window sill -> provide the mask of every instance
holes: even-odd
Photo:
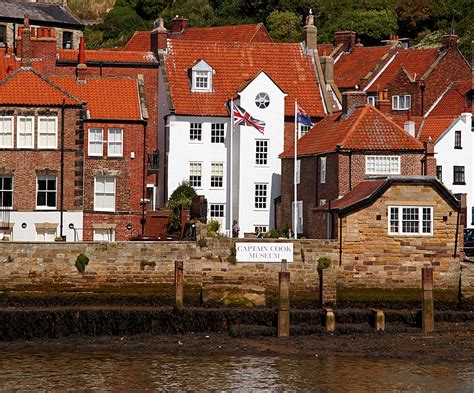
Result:
[[[427,234],[418,234],[420,233],[414,234],[403,234],[393,233],[389,233],[388,236],[391,237],[428,237],[433,237],[434,235],[433,233]]]
[[[270,166],[268,165],[261,165],[255,164],[254,167],[257,168],[270,168]]]
[[[222,191],[226,189],[223,187],[210,187],[210,190],[216,191],[220,190]]]
[[[453,182],[453,185],[466,185],[466,183],[464,182]]]
[[[462,146],[454,146],[454,149],[462,150]]]
[[[203,144],[203,141],[201,140],[189,140],[189,143],[192,144]]]
[[[42,207],[36,207],[35,211],[57,211],[57,207],[46,207],[40,206]]]

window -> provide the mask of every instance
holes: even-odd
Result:
[[[436,176],[439,181],[442,182],[442,166],[438,166],[440,165],[436,166]]]
[[[255,103],[258,108],[263,109],[267,108],[269,106],[270,102],[270,98],[268,94],[266,93],[260,92],[262,93],[258,93],[255,99]]]
[[[123,157],[123,129],[119,128],[112,128],[108,130],[108,156],[113,157]]]
[[[255,164],[258,165],[267,165],[268,163],[268,140],[256,140],[256,149]]]
[[[6,30],[6,26],[4,25],[0,25],[0,43],[6,44],[7,42]]]
[[[320,157],[320,183],[322,184],[326,183],[326,157]]]
[[[190,123],[190,140],[193,141],[201,141],[202,139],[202,123]]]
[[[256,233],[258,228],[258,231],[261,233],[266,233],[268,229],[266,228],[269,228],[265,225],[254,225],[254,232]]]
[[[13,148],[13,117],[0,117],[0,148]]]
[[[255,184],[255,203],[254,205],[256,209],[266,209],[267,207],[267,189],[268,185],[266,184],[259,183]]]
[[[34,148],[34,117],[17,117],[17,148]]]
[[[298,123],[298,126],[299,138],[303,137],[303,136],[311,130],[311,126]]]
[[[366,169],[365,173],[369,175],[399,174],[400,174],[400,156],[366,156]]]
[[[297,201],[296,204],[297,221],[296,224],[296,233],[303,233],[303,202],[301,201]],[[292,202],[292,220],[291,225],[294,226],[295,220],[294,221],[295,207],[295,202]]]
[[[474,225],[474,207],[472,207],[471,210],[471,225]]]
[[[225,135],[224,130],[224,123],[212,123],[211,126],[211,143],[224,143],[224,139]]]
[[[38,117],[38,148],[42,148],[55,149],[57,148],[57,124],[58,120],[57,117]]]
[[[191,162],[190,165],[190,170],[189,181],[191,186],[200,188],[202,183],[202,164],[200,163]]]
[[[103,156],[103,129],[101,128],[90,128],[89,130],[88,147],[88,155],[91,156]]]
[[[301,170],[301,160],[297,160],[296,163],[296,184],[300,184]]]
[[[73,34],[72,32],[64,31],[63,30],[62,37],[62,48],[65,49],[72,49]]]
[[[211,72],[209,71],[201,71],[193,70],[193,90],[204,91],[211,91]]]
[[[367,102],[370,106],[371,105],[375,107],[376,105],[376,96],[368,96],[367,98]]]
[[[46,242],[50,242],[55,241],[56,233],[56,229],[50,228],[38,228],[36,231],[36,239],[37,241]]]
[[[209,208],[210,216],[211,220],[214,220],[220,222],[221,224],[222,225],[225,214],[225,204],[210,204]]]
[[[454,169],[453,184],[457,184],[461,185],[465,184],[465,167],[463,166],[454,166]]]
[[[222,188],[223,186],[223,163],[211,163],[211,188]]]
[[[392,110],[407,110],[411,108],[411,95],[396,95],[392,97]]]
[[[94,180],[94,211],[115,211],[115,176],[97,176]]]
[[[13,177],[9,176],[0,176],[0,208],[3,209],[7,208],[10,209],[13,207]]]
[[[457,130],[459,131],[455,131],[455,139],[454,148],[456,149],[460,149],[462,148],[461,141],[461,131]]]
[[[43,176],[37,176],[37,200],[36,205],[37,209],[55,209],[56,207],[57,185],[56,176],[47,175]]]
[[[94,229],[93,234],[93,241],[108,242],[116,241],[115,240],[115,230],[112,228],[102,228],[100,229]]]
[[[399,207],[389,206],[389,234],[394,235],[433,235],[433,207],[416,207],[412,206],[406,207]]]

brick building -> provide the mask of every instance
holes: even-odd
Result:
[[[431,144],[427,149],[418,141],[377,109],[366,103],[366,96],[364,92],[357,91],[343,93],[343,111],[328,116],[314,126],[312,130],[298,141],[297,180],[297,206],[298,222],[297,233],[309,237],[317,236],[312,209],[338,199],[348,193],[358,184],[368,177],[383,175],[412,175],[435,174],[435,161]],[[284,227],[294,224],[294,194],[293,190],[294,162],[294,151],[292,147],[281,154],[282,164],[282,189],[281,200],[278,207],[279,222]]]

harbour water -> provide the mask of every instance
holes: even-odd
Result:
[[[411,362],[396,360],[357,359],[345,357],[296,357],[183,355],[159,353],[128,353],[120,352],[71,350],[59,353],[54,347],[49,350],[43,347],[40,351],[31,350],[0,352],[0,392],[19,391],[58,391],[143,392],[166,391],[275,391],[373,392],[474,392],[474,364],[451,362]]]

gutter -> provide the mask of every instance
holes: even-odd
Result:
[[[159,62],[122,62],[100,61],[86,61],[86,65],[89,67],[99,67],[99,68],[103,67],[118,68],[145,68],[152,69],[161,67]],[[79,63],[75,60],[57,60],[56,63],[57,66],[63,66],[74,67]]]

